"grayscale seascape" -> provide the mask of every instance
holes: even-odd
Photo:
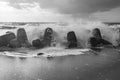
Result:
[[[120,0],[103,0],[105,1],[99,0],[0,0],[0,80],[120,80]]]

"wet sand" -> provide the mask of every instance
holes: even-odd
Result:
[[[0,80],[120,80],[120,75],[119,77],[120,71],[120,56],[118,50],[114,49],[105,49],[100,52],[97,52],[98,55],[93,54],[91,53],[87,53],[82,55],[74,56],[67,56],[61,57],[47,58],[43,57],[35,58],[20,58],[16,57],[0,56]]]

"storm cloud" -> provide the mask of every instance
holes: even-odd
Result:
[[[40,15],[41,15],[41,14],[45,16],[49,16],[50,18],[49,12],[52,12],[52,16],[56,14],[62,16],[68,16],[76,19],[76,18],[80,19],[78,18],[91,19],[95,19],[95,20],[97,19],[103,21],[101,20],[105,21],[107,20],[109,21],[110,19],[114,21],[120,21],[119,17],[120,11],[117,10],[120,10],[120,0],[0,0],[0,2],[4,2],[6,3],[7,1],[7,5],[11,7],[15,8],[14,11],[18,9],[19,10],[24,13],[25,8],[26,9],[31,11],[27,11],[30,12],[34,12],[34,10],[32,11],[33,8],[38,9],[35,14]],[[41,10],[45,12],[48,13],[44,15],[43,12],[41,12]],[[24,14],[27,15],[28,17],[28,14]],[[46,11],[47,9],[47,12]]]
[[[20,8],[24,5],[20,5],[20,3],[27,3],[31,4],[38,3],[41,8],[50,9],[57,11],[64,14],[71,14],[75,15],[80,14],[88,14],[100,11],[102,12],[103,11],[108,11],[114,8],[116,8],[120,6],[120,0],[0,0],[3,1],[7,1],[9,2],[11,6],[18,8]],[[32,5],[27,5],[30,7],[32,7]]]

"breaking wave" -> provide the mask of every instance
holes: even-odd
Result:
[[[103,38],[109,41],[114,45],[116,46],[120,44],[120,25],[114,25],[110,26],[98,21],[94,22],[90,21],[75,21],[77,22],[72,21],[70,22],[60,22],[44,23],[31,23],[21,24],[17,24],[17,23],[13,25],[14,24],[8,24],[2,23],[1,26],[3,25],[7,25],[7,26],[9,25],[9,27],[17,27],[13,29],[0,29],[0,33],[1,35],[6,33],[7,31],[11,31],[15,33],[15,34],[17,33],[17,29],[20,28],[25,28],[30,43],[32,44],[32,41],[39,38],[40,40],[43,37],[45,29],[48,28],[48,27],[53,29],[54,33],[53,32],[54,38],[53,44],[56,44],[56,47],[53,48],[53,45],[52,48],[45,48],[43,52],[46,50],[49,53],[50,50],[54,50],[51,52],[50,51],[51,55],[55,54],[59,56],[61,55],[59,54],[64,55],[72,55],[74,53],[78,54],[78,52],[83,52],[80,50],[86,50],[84,49],[79,50],[81,51],[77,50],[73,50],[69,51],[70,50],[65,50],[65,49],[66,45],[65,44],[67,41],[67,33],[70,31],[74,31],[78,40],[78,46],[82,48],[86,48],[87,46],[87,42],[89,38],[91,35],[91,31],[95,28],[99,28],[101,31],[101,35],[102,33]],[[36,50],[36,51],[40,52],[43,50]],[[66,51],[67,54],[65,54],[65,51]],[[63,53],[61,52],[63,49]],[[71,54],[68,54],[69,52]],[[28,50],[27,52],[29,52]]]

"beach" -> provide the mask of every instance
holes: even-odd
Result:
[[[99,52],[97,52],[97,55],[94,54],[90,52],[87,52],[84,54],[79,55],[75,56],[70,56],[54,57],[49,58],[45,57],[38,57],[34,58],[30,57],[17,57],[5,56],[1,55],[0,58],[0,80],[119,80],[120,78],[119,74],[120,72],[120,63],[119,56],[120,58],[119,51],[116,49],[109,48],[111,49],[106,48]]]

